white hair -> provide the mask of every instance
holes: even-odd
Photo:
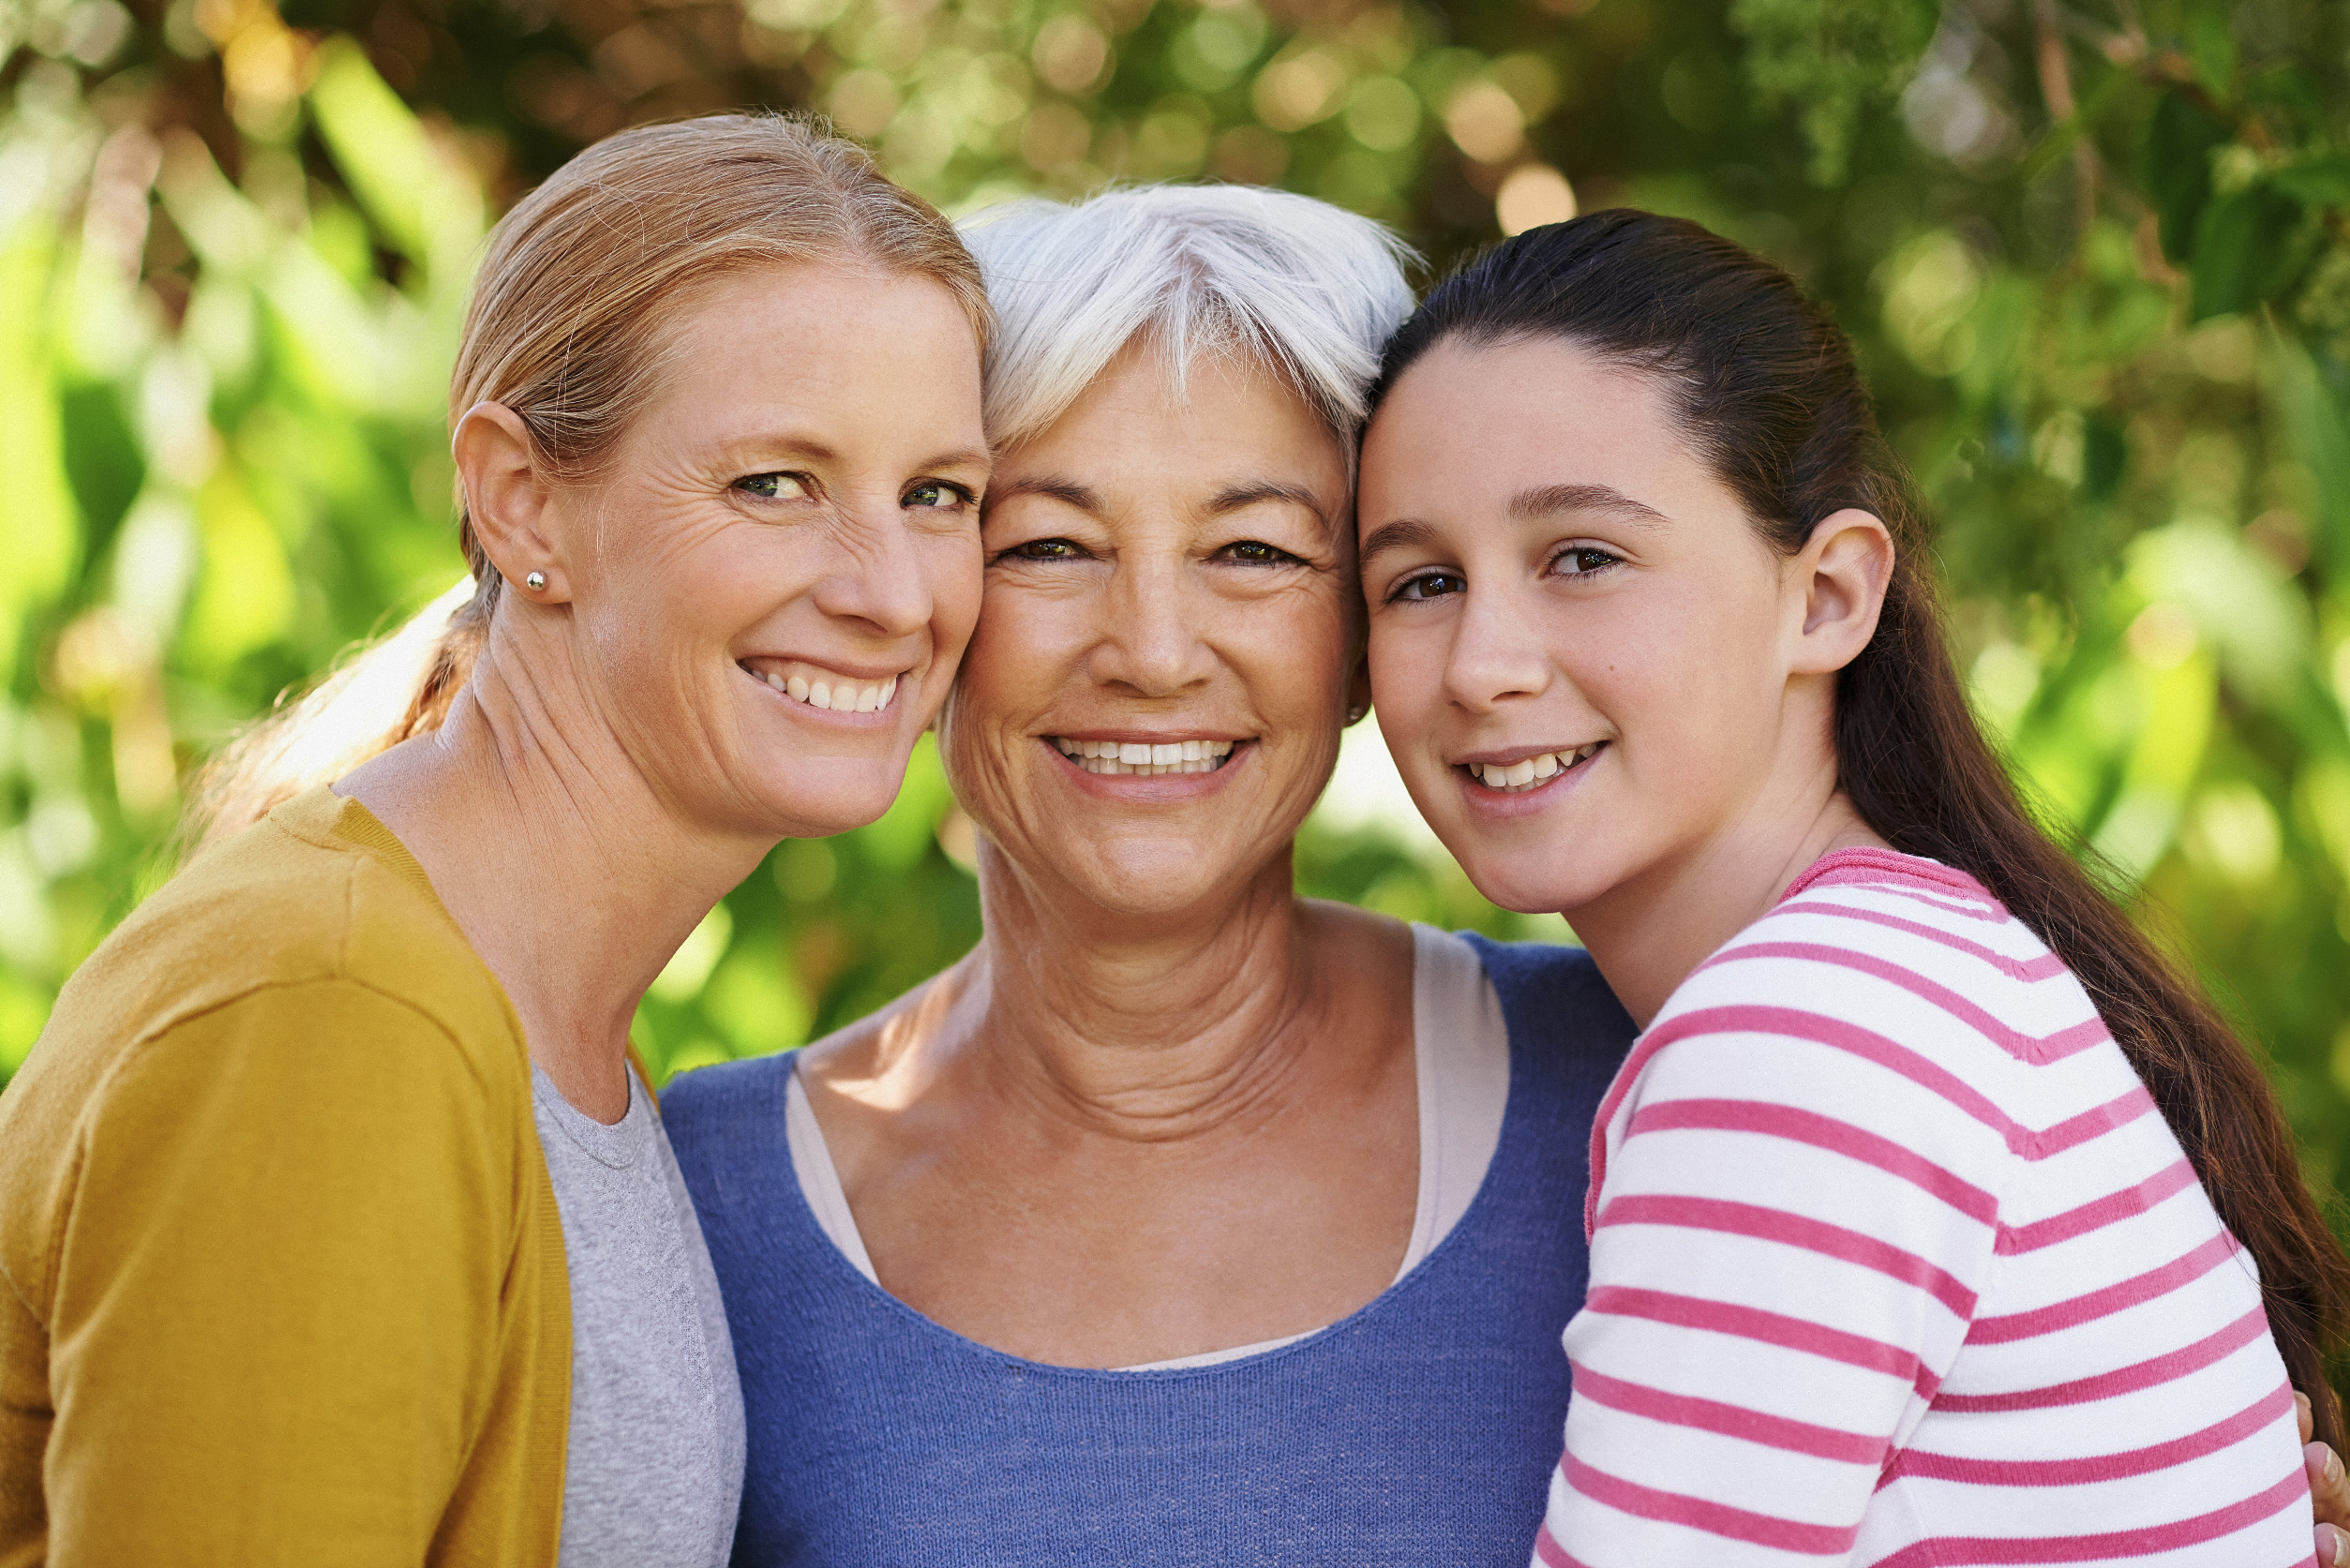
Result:
[[[1131,341],[1146,335],[1161,351],[1178,396],[1189,366],[1200,356],[1230,354],[1279,375],[1312,406],[1352,455],[1385,343],[1414,303],[1401,268],[1414,255],[1395,234],[1372,220],[1295,193],[1239,186],[1152,186],[1112,190],[1073,204],[1029,199],[985,210],[962,225],[966,243],[979,261],[999,326],[988,349],[984,423],[998,449],[1016,444],[1053,425]]]

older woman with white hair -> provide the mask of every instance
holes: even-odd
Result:
[[[985,936],[965,960],[882,1011],[801,1053],[689,1073],[668,1091],[668,1122],[727,1302],[745,1401],[750,1456],[736,1562],[1523,1563],[1534,1531],[1569,1394],[1557,1336],[1583,1293],[1582,1155],[1557,1128],[1586,1127],[1633,1030],[1588,961],[1573,949],[1496,947],[1295,895],[1291,845],[1365,699],[1350,490],[1353,446],[1380,344],[1411,306],[1395,242],[1376,225],[1295,195],[1228,187],[1122,190],[1073,207],[1023,204],[971,231],[999,319],[986,402],[998,460],[983,522],[986,599],[940,738],[954,788],[978,826]]]

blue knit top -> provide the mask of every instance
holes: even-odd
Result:
[[[1055,1367],[995,1351],[938,1326],[869,1282],[826,1236],[799,1189],[785,1133],[789,1055],[717,1066],[681,1076],[663,1096],[666,1127],[699,1214],[728,1311],[747,1419],[748,1464],[734,1563],[1005,1568],[1043,1563],[1118,1563],[1124,1568],[1219,1568],[1233,1564],[1524,1568],[1562,1445],[1569,1380],[1559,1336],[1583,1299],[1587,1262],[1581,1218],[1591,1122],[1636,1029],[1580,950],[1472,938],[1500,998],[1510,1039],[1510,1085],[1501,1135],[1484,1184],[1457,1226],[1416,1267],[1355,1313],[1295,1343],[1237,1360],[1182,1369],[1127,1371]]]

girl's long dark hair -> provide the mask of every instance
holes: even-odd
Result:
[[[2294,1141],[2257,1062],[2199,988],[2170,963],[2078,863],[2041,830],[1973,717],[1947,647],[1940,604],[1926,560],[1924,524],[1903,469],[1884,442],[1846,337],[1784,271],[1692,222],[1616,209],[1529,231],[1492,247],[1440,284],[1387,347],[1374,402],[1436,344],[1556,337],[1662,381],[1687,439],[1780,552],[1800,552],[1817,523],[1846,507],[1872,512],[1889,528],[1898,554],[1874,638],[1839,677],[1834,730],[1840,784],[1871,829],[1899,850],[1938,859],[1974,875],[2074,972],[2176,1134],[2223,1221],[2257,1261],[2269,1325],[2296,1386],[2312,1396],[2320,1439],[2343,1446],[2325,1366],[2350,1320],[2350,1265],[2301,1179]]]

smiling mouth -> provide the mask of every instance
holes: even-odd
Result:
[[[1188,740],[1156,743],[1084,740],[1047,736],[1051,745],[1086,772],[1100,775],[1151,775],[1208,773],[1220,769],[1229,759],[1236,743],[1230,740]]]
[[[1501,793],[1519,792],[1534,788],[1561,773],[1572,770],[1600,752],[1608,742],[1599,740],[1576,749],[1545,753],[1506,764],[1457,764],[1483,787]]]
[[[875,712],[887,708],[894,697],[902,672],[878,679],[858,679],[809,664],[753,657],[739,662],[740,668],[787,698],[817,709],[845,712]]]

